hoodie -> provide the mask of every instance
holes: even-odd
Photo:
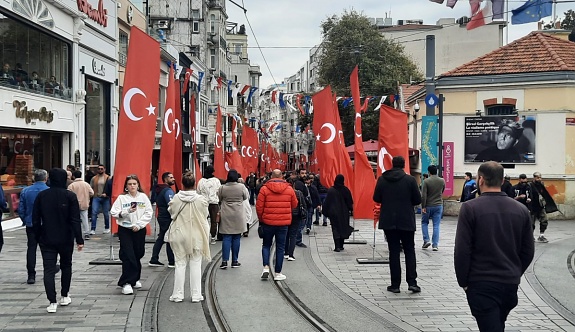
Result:
[[[84,241],[81,228],[80,211],[78,200],[76,194],[66,189],[67,175],[64,169],[56,168],[49,171],[49,177],[51,180],[51,187],[38,193],[33,207],[32,220],[33,229],[37,242],[44,245],[55,246],[67,245],[73,246],[75,238],[76,244],[84,244]]]
[[[116,218],[116,222],[120,227],[131,228],[136,225],[140,229],[145,228],[152,218],[153,212],[151,203],[146,194],[138,192],[135,197],[128,193],[119,195],[113,204],[110,212],[113,217]],[[137,207],[135,212],[131,212],[129,211],[133,202],[135,202]]]
[[[284,180],[280,179],[271,179],[262,187],[258,196],[256,204],[256,210],[259,221],[267,225],[274,226],[287,226],[291,224],[292,216],[292,210],[298,206],[298,200],[293,188]]]
[[[379,229],[388,230],[416,231],[414,206],[421,204],[421,195],[416,180],[411,175],[407,175],[401,168],[394,168],[383,173],[378,180],[374,191],[373,200],[377,203],[381,204],[379,223]]]
[[[209,178],[203,178],[198,181],[197,188],[197,193],[204,196],[207,200],[209,204],[219,204],[218,192],[221,185],[221,181],[215,177]]]
[[[157,207],[157,219],[161,229],[167,229],[172,220],[168,211],[168,205],[174,195],[174,191],[170,187],[168,184],[163,183],[156,186],[154,190],[155,196],[155,200]]]
[[[208,212],[208,203],[205,197],[199,194],[194,190],[188,191],[179,191],[169,203],[168,211],[173,221],[166,235],[168,238],[171,248],[178,258],[187,255],[200,255],[206,260],[211,260],[210,247],[209,249],[210,237],[210,226],[207,220]]]

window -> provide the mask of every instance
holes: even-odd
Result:
[[[210,49],[210,68],[216,68],[216,49]]]
[[[213,35],[216,31],[215,30],[216,22],[216,18],[215,14],[211,14],[210,17],[210,31]]]
[[[497,105],[492,105],[487,107],[486,110],[487,115],[511,115],[516,114],[515,105],[511,105],[499,104]]]
[[[256,87],[257,85],[256,76],[252,76],[251,79],[251,85],[252,87]]]
[[[214,90],[211,90],[211,94],[210,99],[211,103],[214,104],[218,103],[216,92],[215,88]]]
[[[86,165],[92,167],[96,166],[99,164],[106,164],[110,161],[106,159],[109,157],[109,125],[110,121],[109,104],[109,84],[101,81],[86,78],[85,85],[86,92],[85,121],[85,129],[86,135],[91,138],[85,142],[86,160]]]
[[[126,65],[127,58],[128,42],[128,34],[122,30],[120,30],[119,33],[119,44],[118,57],[119,63],[120,65],[125,67]]]
[[[206,128],[208,125],[208,120],[207,103],[205,102],[201,102],[200,107],[200,126],[204,128]]]
[[[236,54],[241,55],[242,53],[242,44],[234,44],[234,49],[235,47],[234,54]]]
[[[0,35],[0,53],[2,64],[0,75],[0,86],[40,93],[54,97],[70,100],[72,96],[71,67],[71,46],[67,43],[49,35],[38,29],[28,26],[17,20],[0,13],[0,31],[5,32]]]
[[[196,9],[193,9],[192,12],[192,32],[195,33],[199,33],[200,29],[200,11]]]

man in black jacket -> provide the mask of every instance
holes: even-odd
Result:
[[[532,261],[534,254],[533,233],[528,209],[522,204],[508,197],[501,190],[504,169],[499,163],[491,161],[482,164],[478,169],[477,181],[482,194],[477,198],[463,204],[460,209],[455,241],[454,264],[458,285],[464,289],[472,314],[476,319],[480,331],[504,331],[506,319],[509,313],[518,303],[517,292],[521,277]]]
[[[167,232],[172,221],[170,213],[168,211],[168,205],[174,195],[174,191],[170,187],[175,184],[175,178],[171,172],[164,172],[162,175],[162,184],[157,185],[154,190],[156,194],[157,216],[157,221],[160,228],[157,238],[153,247],[152,256],[148,264],[150,267],[162,267],[165,265],[159,261],[159,256],[162,246],[166,243],[166,252],[168,259],[168,267],[175,268],[175,258],[169,243],[164,242],[165,233]]]
[[[327,195],[328,188],[327,188],[321,184],[320,180],[320,176],[321,175],[317,174],[314,176],[314,180],[313,182],[317,189],[320,197],[321,205],[323,205],[323,201],[324,202]],[[319,224],[319,221],[322,213],[321,209],[316,209],[316,220],[314,224]],[[323,221],[322,226],[327,226],[327,218],[324,214],[323,217]]]
[[[33,230],[42,253],[44,272],[44,287],[50,304],[47,308],[48,313],[55,313],[58,305],[55,284],[55,275],[58,271],[57,260],[59,255],[61,273],[61,298],[59,304],[65,307],[71,303],[69,292],[72,274],[72,256],[75,238],[78,251],[83,250],[84,240],[82,233],[79,204],[75,194],[66,189],[67,172],[63,169],[55,168],[48,173],[51,180],[51,187],[39,193],[34,203],[34,207],[32,216]]]
[[[299,169],[299,177],[295,178],[294,188],[302,192],[306,201],[306,206],[309,207],[312,205],[311,197],[308,189],[305,183],[307,176],[307,170],[303,169]],[[311,230],[311,225],[312,221],[308,220],[308,216],[305,216],[305,222],[301,222],[300,231],[298,233],[296,241],[296,245],[300,247],[307,247],[302,241],[302,236],[301,231],[304,227],[307,235]]]
[[[383,229],[388,243],[390,265],[391,285],[387,287],[388,292],[399,293],[401,281],[400,250],[402,245],[404,250],[406,269],[406,279],[409,291],[416,292],[422,291],[416,281],[417,275],[414,236],[416,228],[414,206],[421,204],[421,195],[415,178],[404,172],[405,160],[402,156],[397,156],[392,159],[392,169],[385,172],[379,177],[374,191],[373,200],[381,205],[379,224],[379,229]]]
[[[531,210],[532,226],[534,231],[536,221],[539,220],[540,228],[540,234],[537,238],[537,241],[547,243],[548,241],[544,234],[548,226],[548,220],[547,213],[557,212],[558,210],[557,206],[552,197],[547,190],[542,180],[542,176],[540,172],[535,172],[533,175],[533,181],[529,184],[532,196]]]
[[[515,200],[521,203],[531,212],[532,198],[533,196],[531,192],[531,189],[527,180],[527,176],[524,174],[519,174],[519,183],[513,187],[514,196],[512,196]]]
[[[506,175],[505,175],[503,184],[501,186],[501,192],[507,193],[508,197],[514,198],[515,197],[515,193],[513,187],[513,186],[510,181],[510,176]]]

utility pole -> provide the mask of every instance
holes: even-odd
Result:
[[[437,142],[438,150],[438,176],[442,178],[443,168],[443,110],[444,98],[443,94],[439,94],[438,109],[438,144]]]
[[[435,35],[426,35],[426,75],[425,82],[426,92],[426,96],[430,95],[435,94]],[[426,115],[429,116],[435,115],[435,107],[433,106],[426,105]]]

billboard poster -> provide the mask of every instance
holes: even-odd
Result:
[[[423,116],[421,123],[421,174],[427,173],[427,169],[429,165],[438,165],[438,116]]]
[[[443,169],[443,173],[442,173],[445,184],[444,196],[452,196],[454,193],[454,177],[453,173],[454,169],[454,142],[444,142],[443,145],[442,165]]]
[[[464,148],[465,162],[473,162],[496,161],[502,163],[535,163],[536,159],[535,149],[536,141],[536,116],[525,116],[508,115],[504,116],[465,117],[465,146]]]

